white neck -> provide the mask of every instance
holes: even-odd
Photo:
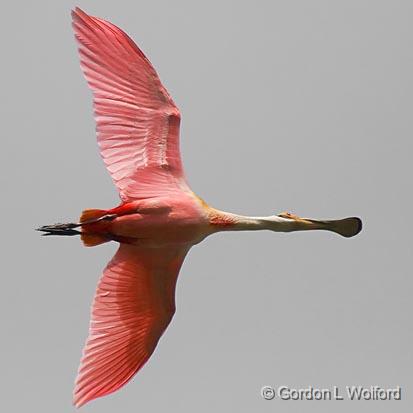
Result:
[[[263,217],[254,217],[246,216],[215,210],[221,217],[233,223],[229,225],[218,225],[217,231],[244,231],[269,230],[279,232],[288,232],[298,230],[300,225],[298,225],[297,221],[290,219],[281,217],[276,215]]]
[[[280,232],[287,232],[291,231],[294,223],[293,221],[274,215],[275,216],[257,217],[253,217],[238,215],[234,215],[238,222],[234,225],[233,230],[268,230]]]
[[[311,230],[325,230],[335,232],[345,237],[351,237],[357,234],[362,228],[361,220],[357,217],[353,217],[336,220],[316,220],[307,218],[303,218],[287,213],[277,215],[262,217],[252,217],[229,213],[225,212],[209,207],[209,216],[212,232],[227,231],[242,231],[269,230],[277,232],[285,232]]]

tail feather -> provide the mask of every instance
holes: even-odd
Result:
[[[84,245],[85,246],[90,247],[102,244],[107,242],[112,239],[108,236],[107,229],[109,222],[104,219],[108,214],[108,210],[96,209],[87,209],[82,212],[79,221],[82,226],[81,239]]]
[[[87,209],[82,212],[78,223],[69,223],[65,224],[61,223],[43,226],[36,230],[44,232],[44,235],[80,235],[84,245],[88,247],[95,246],[110,241],[111,239],[108,233],[108,227],[110,219],[115,215],[108,215],[106,210],[96,209]],[[74,229],[81,227],[81,231]]]
[[[80,235],[81,235],[81,242],[82,240],[84,246],[89,247],[91,247],[99,245],[107,242],[111,240],[111,239],[104,235],[98,234],[91,234],[82,232]]]
[[[82,212],[82,213],[79,220],[81,224],[87,221],[95,220],[104,216],[107,214],[107,210],[95,209],[87,209]]]

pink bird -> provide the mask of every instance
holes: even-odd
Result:
[[[79,407],[91,400],[118,390],[136,374],[150,357],[175,312],[175,287],[179,270],[189,249],[209,235],[220,231],[261,230],[284,232],[307,230],[328,230],[350,238],[361,231],[361,219],[353,217],[337,220],[318,220],[303,218],[287,213],[264,217],[249,217],[221,211],[211,207],[191,191],[184,174],[179,148],[180,112],[161,82],[154,68],[140,49],[123,31],[109,22],[88,15],[77,7],[72,13],[74,33],[79,45],[81,67],[93,94],[98,143],[103,160],[120,194],[121,204],[110,210],[88,209],[83,212],[78,223],[48,225],[38,229],[48,235],[80,235],[85,246],[93,246],[113,240],[119,243],[118,250],[103,272],[93,301],[89,334],[83,353],[74,391],[74,404]]]

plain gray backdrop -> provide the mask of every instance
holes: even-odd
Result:
[[[100,273],[117,248],[115,242],[87,250],[77,238],[41,238],[34,228],[41,225],[76,220],[83,208],[109,208],[118,204],[118,195],[101,161],[95,140],[91,95],[79,67],[77,51],[71,27],[70,9],[78,5],[89,13],[106,19],[123,28],[144,50],[182,112],[181,145],[186,172],[193,190],[218,209],[253,215],[271,215],[285,210],[317,219],[359,215],[364,221],[363,233],[349,240],[330,233],[230,233],[214,235],[192,249],[181,271],[177,288],[177,313],[149,362],[129,384],[113,395],[92,402],[81,409],[85,412],[348,412],[412,412],[412,218],[413,2],[396,0],[206,1],[43,1],[9,1],[2,5],[1,42],[1,254],[1,385],[0,410],[8,413],[34,411],[66,413],[74,411],[71,402],[73,384],[88,328],[90,305]],[[299,387],[361,385],[402,386],[402,401],[264,401],[260,395],[262,385]]]

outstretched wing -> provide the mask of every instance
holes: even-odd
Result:
[[[84,350],[74,391],[74,404],[78,407],[95,398],[106,395],[117,390],[130,380],[151,356],[159,339],[171,320],[175,310],[175,287],[178,273],[188,249],[187,247],[161,248],[142,248],[121,243],[118,250],[105,269],[98,285],[93,304],[89,334]]]
[[[180,114],[178,109],[162,84],[156,72],[149,61],[138,47],[121,29],[106,21],[88,15],[77,7],[72,13],[75,36],[78,41],[81,65],[88,83],[93,92],[95,117],[97,125],[97,139],[104,162],[120,194],[121,199],[125,201],[156,196],[167,195],[174,191],[187,190],[179,149],[179,136]]]

